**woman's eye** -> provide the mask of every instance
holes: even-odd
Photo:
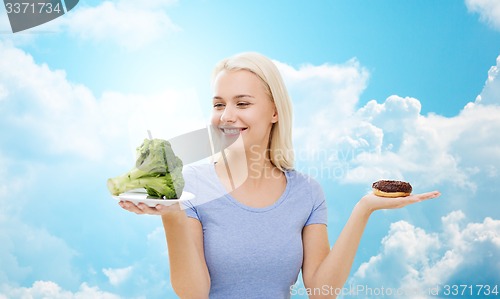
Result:
[[[220,103],[215,103],[213,106],[214,108],[219,109],[224,107],[224,104]]]
[[[250,105],[250,103],[246,102],[241,102],[237,103],[237,106],[240,107],[246,107]]]

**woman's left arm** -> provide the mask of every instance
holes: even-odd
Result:
[[[331,250],[329,248],[328,238],[326,226],[321,224],[314,224],[306,226],[303,230],[304,258],[302,273],[305,287],[310,289],[317,288],[321,290],[328,289],[332,291],[327,294],[316,296],[312,296],[309,298],[336,298],[335,294],[335,290],[340,290],[345,283],[348,277],[363,233],[370,216],[375,210],[400,208],[414,203],[437,197],[441,194],[435,190],[434,192],[412,195],[407,197],[393,198],[384,198],[369,194],[363,197],[355,206],[346,224]]]

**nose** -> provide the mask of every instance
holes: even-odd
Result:
[[[220,119],[220,121],[223,123],[234,123],[236,120],[236,113],[235,109],[228,105],[228,107],[227,105],[221,114]]]

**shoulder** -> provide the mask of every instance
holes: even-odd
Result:
[[[201,163],[199,164],[192,164],[184,165],[183,168],[183,172],[184,170],[191,171],[205,171],[209,169],[212,165],[208,163]]]
[[[183,173],[185,184],[184,190],[193,194],[194,198],[190,202],[192,205],[197,207],[222,197],[228,193],[223,187],[217,178],[213,164],[207,163],[201,163],[203,164],[189,165],[184,166]]]
[[[311,190],[315,190],[322,189],[320,184],[316,179],[309,175],[294,169],[290,170],[286,170],[286,174],[287,177],[293,185],[297,185],[301,187],[305,187]]]
[[[292,192],[303,199],[307,198],[313,207],[318,207],[324,205],[326,200],[324,192],[322,186],[318,180],[311,176],[302,172],[295,170],[288,170],[287,173],[287,177],[290,179],[291,187],[293,190]]]
[[[185,183],[184,190],[193,193],[198,193],[200,186],[200,178],[204,178],[208,177],[209,172],[210,168],[209,169],[210,164],[204,163],[205,164],[188,165],[184,165],[182,171],[183,178]]]
[[[205,163],[201,164],[197,164],[193,165],[193,164],[188,165],[184,165],[182,171],[184,177],[200,176],[201,175],[207,174],[210,170],[211,164]]]

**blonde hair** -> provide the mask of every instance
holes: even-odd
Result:
[[[268,147],[270,160],[277,168],[283,171],[293,169],[294,161],[294,157],[292,141],[292,122],[293,114],[291,101],[280,73],[275,64],[268,58],[261,54],[253,52],[246,52],[224,59],[217,64],[213,72],[212,82],[219,73],[224,70],[230,71],[245,70],[249,71],[258,76],[264,85],[271,100],[275,105],[278,116],[278,121],[272,125],[269,143]]]

